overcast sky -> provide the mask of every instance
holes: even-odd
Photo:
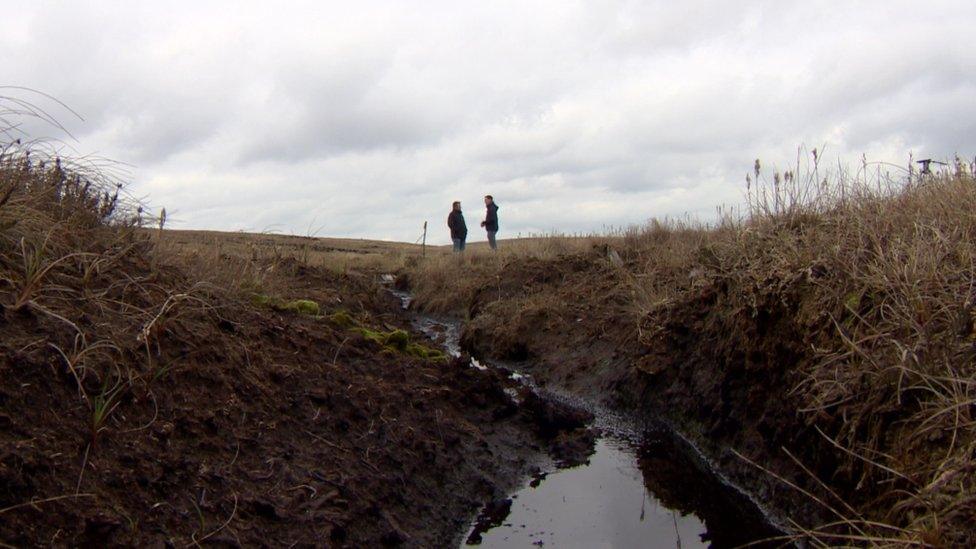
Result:
[[[77,139],[71,146],[131,164],[132,191],[171,212],[180,228],[264,231],[414,241],[428,219],[434,243],[449,242],[445,221],[452,200],[462,200],[472,240],[484,239],[482,195],[493,193],[499,206],[500,238],[543,232],[592,232],[687,213],[708,219],[719,205],[743,201],[746,173],[758,157],[771,169],[795,163],[797,147],[824,147],[833,162],[860,158],[906,164],[910,158],[976,154],[976,2],[787,2],[556,1],[316,2],[57,2],[0,0],[0,84],[32,87],[57,97],[80,114],[82,121],[43,99]]]

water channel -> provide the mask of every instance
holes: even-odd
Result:
[[[554,464],[542,474],[525,481],[525,486],[500,503],[504,508],[490,528],[483,531],[475,522],[464,540],[480,540],[480,547],[493,548],[556,547],[565,548],[652,548],[735,547],[782,534],[753,500],[719,476],[694,447],[665,425],[637,425],[608,411],[566,395],[535,387],[548,398],[568,400],[593,412],[596,418],[594,426],[601,435],[587,464],[561,469]],[[452,354],[459,354],[459,325],[456,321],[412,314],[415,327],[443,345]],[[514,377],[531,386],[531,376],[515,373]],[[395,292],[407,309],[410,299],[408,294]],[[476,368],[495,367],[493,363],[473,361]],[[499,365],[513,371],[512,364]],[[768,545],[780,546],[782,541]]]

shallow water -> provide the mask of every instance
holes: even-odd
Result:
[[[539,546],[601,548],[660,547],[706,547],[700,536],[706,533],[706,526],[693,514],[682,514],[664,506],[645,489],[641,471],[631,449],[619,441],[600,439],[588,465],[555,471],[547,476],[537,487],[528,486],[513,495],[511,512],[503,524],[482,534],[481,547],[507,548]]]
[[[639,426],[622,417],[568,395],[535,387],[530,376],[514,373],[512,377],[536,389],[547,398],[571,401],[595,414],[594,426],[602,435],[586,465],[562,469],[552,467],[511,496],[510,513],[495,526],[480,533],[482,547],[501,548],[542,546],[568,548],[734,547],[781,534],[763,511],[747,496],[726,482],[710,468],[693,447],[663,424]],[[459,322],[422,315],[413,315],[415,327],[442,345],[453,355],[459,354]],[[406,310],[410,301],[409,293],[395,292]],[[499,366],[511,371],[511,366],[473,362],[479,368]],[[469,535],[477,528],[473,521]]]

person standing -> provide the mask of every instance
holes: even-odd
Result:
[[[466,224],[462,213],[460,200],[452,203],[452,210],[449,215],[448,220],[448,226],[450,230],[453,244],[453,249],[456,254],[464,251],[467,232]]]
[[[489,245],[492,250],[497,250],[496,238],[496,234],[498,230],[498,220],[497,213],[498,207],[494,202],[492,195],[486,195],[484,199],[486,207],[486,215],[485,220],[481,222],[481,226],[486,229]]]

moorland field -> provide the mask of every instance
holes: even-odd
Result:
[[[775,511],[795,537],[817,544],[968,546],[976,545],[976,248],[976,181],[965,163],[939,174],[860,172],[827,177],[815,165],[803,174],[755,174],[746,211],[706,224],[660,220],[607,235],[502,240],[497,254],[476,245],[459,257],[446,248],[361,240],[170,230],[119,196],[116,183],[52,158],[45,162],[8,147],[0,161],[0,542],[6,545],[81,544],[252,544],[433,545],[454,544],[479,504],[503,492],[532,465],[527,449],[550,451],[554,439],[585,431],[585,417],[541,403],[515,407],[505,394],[511,380],[446,355],[437,343],[414,331],[386,283],[412,293],[412,310],[461,319],[466,353],[519,364],[539,380],[641,419],[664,419],[696,443],[720,470]]]

